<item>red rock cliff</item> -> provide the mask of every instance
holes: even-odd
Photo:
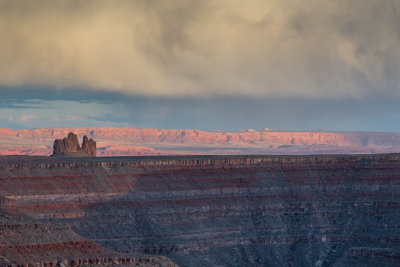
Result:
[[[222,131],[212,132],[196,130],[177,130],[155,129],[125,128],[105,128],[87,127],[85,128],[52,128],[25,130],[0,129],[0,155],[22,154],[27,155],[51,155],[54,139],[65,137],[71,131],[77,134],[81,139],[85,134],[97,141],[97,156],[153,155],[174,154],[258,154],[326,154],[357,153],[387,153],[400,152],[400,133],[338,132],[287,132],[260,130],[234,132]]]

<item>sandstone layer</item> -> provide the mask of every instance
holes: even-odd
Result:
[[[212,156],[89,158],[0,157],[0,198],[2,219],[0,223],[0,258],[3,264],[12,262],[29,263],[45,256],[48,261],[80,259],[94,262],[104,258],[129,256],[135,261],[143,260],[188,266],[397,266],[400,259],[400,154],[379,155],[265,156]]]
[[[80,140],[85,135],[97,141],[97,156],[160,155],[177,155],[222,154],[226,155],[233,154],[321,154],[368,153],[389,153],[400,152],[400,133],[350,132],[285,132],[266,130],[249,130],[237,132],[217,131],[212,132],[196,130],[175,130],[128,128],[107,128],[86,127],[82,128],[50,128],[26,130],[15,130],[0,128],[0,155],[51,155],[54,139],[64,138],[69,132],[75,132]]]

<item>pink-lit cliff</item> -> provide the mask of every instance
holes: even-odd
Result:
[[[70,132],[75,132],[80,140],[85,135],[97,141],[97,156],[159,155],[200,154],[332,154],[355,153],[385,153],[400,152],[400,134],[396,133],[339,132],[282,132],[266,130],[249,130],[237,132],[217,131],[211,132],[196,130],[173,130],[126,128],[52,128],[25,130],[0,129],[0,155],[48,155],[52,154],[54,139],[64,138]]]

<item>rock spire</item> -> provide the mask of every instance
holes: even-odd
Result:
[[[87,156],[96,157],[96,142],[92,139],[90,139],[85,135],[83,139],[82,147],[80,146],[77,135],[71,132],[70,132],[66,138],[60,139],[55,139],[53,147],[53,156]]]

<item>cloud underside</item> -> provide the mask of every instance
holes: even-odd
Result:
[[[279,0],[217,0],[190,1],[184,0],[154,1],[150,0],[81,1],[69,0],[28,1],[0,0],[0,86],[7,87],[45,86],[57,90],[73,87],[87,90],[116,91],[120,93],[170,97],[191,96],[282,96],[316,98],[366,97],[382,94],[397,96],[400,85],[400,2],[395,0],[378,1],[374,0],[309,0],[305,1]]]

